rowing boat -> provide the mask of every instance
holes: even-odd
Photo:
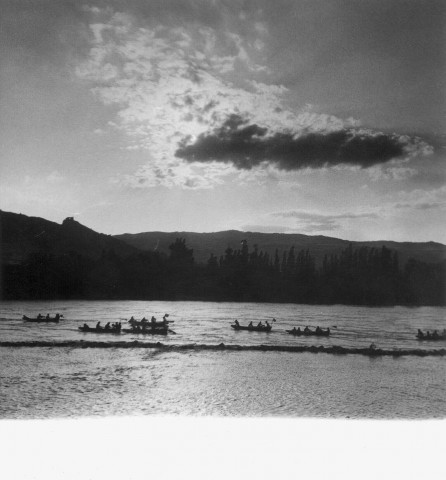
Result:
[[[55,317],[56,318],[36,317],[32,318],[25,315],[23,315],[22,319],[27,322],[36,323],[59,323],[61,315],[59,318]]]
[[[305,332],[304,330],[286,330],[286,332],[292,335],[297,336],[329,336],[330,334],[330,330],[328,327],[327,330],[321,330],[320,332],[312,331],[310,330]]]
[[[242,326],[234,324],[231,324],[231,327],[236,330],[259,331],[257,332],[270,332],[272,328],[272,326]]]
[[[446,341],[446,335],[441,335],[435,336],[431,335],[429,336],[425,335],[422,337],[418,335],[415,337],[419,340],[424,341]]]

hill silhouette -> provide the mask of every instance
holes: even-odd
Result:
[[[212,254],[219,256],[224,254],[226,248],[239,249],[242,241],[246,240],[250,246],[257,245],[259,250],[267,252],[270,256],[274,255],[276,248],[280,251],[288,250],[294,246],[296,251],[308,249],[315,260],[317,265],[321,265],[325,255],[338,254],[351,244],[355,248],[365,247],[374,248],[379,248],[383,246],[398,252],[400,261],[404,263],[411,258],[428,263],[438,263],[446,260],[446,245],[434,242],[415,242],[371,241],[358,242],[323,236],[312,236],[300,234],[288,234],[245,232],[233,230],[210,233],[180,232],[149,232],[133,234],[122,234],[113,236],[125,242],[134,247],[146,251],[158,251],[168,254],[169,246],[179,237],[184,238],[188,246],[193,249],[195,262],[200,263],[206,263]]]
[[[136,252],[136,248],[111,236],[99,233],[83,225],[71,218],[65,219],[61,225],[39,217],[30,217],[25,215],[8,212],[0,211],[1,260],[3,264],[20,264],[32,253],[43,253],[57,255],[61,255],[74,252],[91,259],[98,259],[104,251],[111,251],[120,256],[126,256]]]

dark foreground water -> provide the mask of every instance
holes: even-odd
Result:
[[[229,416],[284,416],[349,418],[446,418],[446,356],[430,356],[431,351],[446,348],[443,342],[419,342],[415,337],[417,329],[444,329],[445,308],[377,308],[334,306],[330,307],[271,304],[245,304],[201,302],[8,302],[0,304],[0,418],[36,418],[117,415],[156,415],[163,414]],[[128,334],[114,335],[85,334],[78,331],[78,325],[123,321],[133,315],[137,318],[155,316],[159,318],[169,312],[175,334],[157,337]],[[242,324],[273,318],[277,320],[271,333],[234,331],[229,324],[237,317]],[[287,334],[286,329],[305,326],[331,328],[331,337],[294,337]],[[23,314],[32,315],[60,312],[66,317],[60,324],[27,324],[20,319]],[[391,355],[366,355],[353,353],[372,344]],[[304,349],[317,346],[320,353],[284,351],[274,351],[296,346]],[[344,354],[328,354],[335,347],[342,347]],[[265,345],[269,351],[251,350]],[[164,346],[155,346],[159,340]]]

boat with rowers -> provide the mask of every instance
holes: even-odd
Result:
[[[94,328],[86,324],[78,328],[81,332],[112,334],[129,333],[138,334],[161,335],[166,335],[169,333],[175,334],[175,332],[168,327],[167,323],[158,322],[154,325],[148,322],[142,325],[138,324],[132,324],[131,328],[122,329],[121,322],[117,322],[110,325],[109,321],[103,328],[99,321]]]
[[[29,317],[25,315],[23,315],[22,319],[27,322],[36,323],[59,323],[60,319],[64,316],[58,313],[54,317],[50,317],[49,313],[45,316],[40,315],[42,314],[38,314],[37,317]]]
[[[139,321],[132,316],[128,321],[132,328],[136,328],[139,327],[145,329],[149,327],[154,328],[160,327],[165,328],[171,323],[174,323],[174,321],[166,320],[170,315],[166,313],[163,317],[163,321],[157,321],[153,315],[150,321],[144,317]]]
[[[325,330],[321,329],[318,325],[314,331],[312,330],[307,326],[302,330],[299,326],[296,330],[296,326],[291,330],[286,330],[286,332],[292,335],[299,336],[329,336],[330,334],[330,327]]]
[[[156,327],[154,328],[149,325],[148,327],[144,328],[138,326],[130,328],[131,329],[123,329],[123,332],[127,333],[147,335],[167,335],[168,333],[175,334],[177,333],[167,327],[162,326],[160,327]]]
[[[418,333],[417,333],[416,337],[418,340],[433,341],[446,341],[446,329],[443,329],[442,333],[438,333],[438,332],[439,331],[435,330],[431,334],[429,330],[425,333],[418,329]]]
[[[83,326],[77,328],[81,331],[85,332],[105,334],[120,334],[121,332],[121,323],[119,322],[113,323],[111,326],[109,321],[103,328],[100,324],[102,322],[98,322],[95,327],[91,327],[85,323],[84,324]]]
[[[252,321],[250,322],[248,326],[243,326],[239,324],[238,320],[235,320],[234,324],[231,324],[231,327],[236,330],[245,330],[250,331],[265,332],[269,332],[272,330],[272,326],[266,321],[264,326],[261,321],[255,326]],[[277,320],[273,319],[273,323]]]

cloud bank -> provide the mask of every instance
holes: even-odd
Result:
[[[289,131],[275,132],[265,127],[250,123],[239,115],[231,115],[222,125],[209,132],[201,134],[192,144],[188,138],[184,139],[175,155],[188,161],[198,161],[203,162],[218,161],[232,164],[239,169],[250,169],[264,162],[271,163],[278,169],[288,171],[306,168],[320,168],[342,164],[351,165],[367,168],[412,154],[418,150],[417,142],[405,136],[391,135],[367,130],[350,128],[333,131],[310,132],[304,131]]]

